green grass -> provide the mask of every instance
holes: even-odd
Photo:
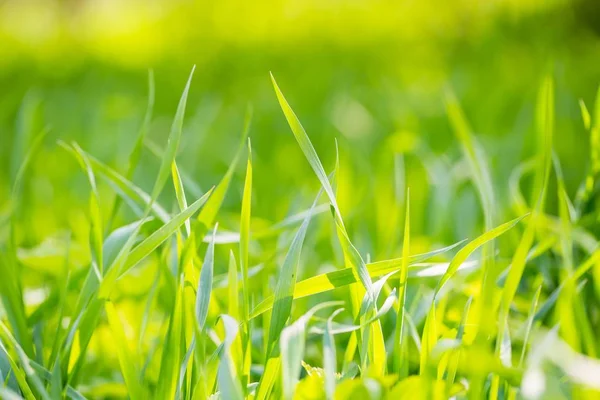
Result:
[[[45,128],[34,136],[17,166],[3,213],[0,241],[0,292],[2,303],[0,327],[0,397],[10,399],[115,398],[148,399],[340,399],[455,398],[476,399],[556,398],[593,399],[600,395],[599,277],[600,255],[596,230],[600,115],[600,94],[591,114],[583,100],[572,106],[581,110],[583,130],[588,131],[593,141],[584,155],[591,165],[572,201],[560,159],[556,155],[555,81],[550,74],[542,79],[536,105],[533,158],[514,165],[510,181],[494,181],[495,164],[451,90],[445,96],[447,117],[463,155],[457,155],[443,185],[406,178],[418,161],[438,174],[447,160],[401,136],[405,152],[379,155],[390,160],[389,183],[378,186],[379,174],[357,174],[339,142],[331,141],[327,155],[335,154],[334,164],[321,157],[313,141],[317,134],[307,132],[292,108],[294,92],[288,92],[289,103],[272,75],[272,101],[277,100],[291,131],[285,135],[289,145],[279,150],[287,168],[302,170],[302,182],[296,193],[281,193],[275,188],[284,171],[272,170],[271,193],[255,187],[266,180],[261,142],[251,120],[260,116],[249,107],[227,164],[210,190],[209,180],[187,170],[182,159],[188,149],[180,145],[194,132],[185,132],[188,95],[194,90],[191,71],[176,110],[164,150],[148,141],[155,100],[154,74],[150,72],[146,115],[123,165],[109,166],[82,144],[59,141],[55,146],[84,182],[84,200],[64,217],[75,219],[61,248],[51,237],[32,242],[25,230],[43,221],[29,199],[34,180],[44,173],[31,168],[49,135]],[[472,238],[423,230],[422,190],[437,196],[446,190],[473,195],[467,209],[452,213],[442,222],[460,227],[475,218]],[[266,220],[262,200],[285,209],[284,215]],[[153,165],[153,179],[136,184],[137,172]],[[508,192],[513,209],[497,194]],[[432,204],[442,207],[445,199],[433,199]]]

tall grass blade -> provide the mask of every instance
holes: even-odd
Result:
[[[274,297],[274,302],[269,331],[269,337],[267,347],[267,356],[268,358],[279,337],[290,315],[293,301],[298,267],[299,266],[301,249],[304,241],[313,210],[321,194],[320,190],[309,212],[295,236],[290,246],[283,263],[280,271]]]
[[[195,68],[194,66],[190,74],[187,82],[179,102],[174,120],[172,124],[165,152],[163,156],[159,170],[151,195],[152,202],[156,199],[162,190],[168,178],[171,168],[171,166],[175,159],[183,128],[183,122],[190,85]]]
[[[135,359],[131,353],[130,348],[123,329],[122,322],[112,302],[105,302],[105,308],[109,324],[117,351],[119,362],[124,379],[127,386],[129,396],[133,400],[146,398],[142,387],[139,381],[139,372],[134,362]]]
[[[406,289],[408,274],[408,262],[410,254],[410,206],[409,193],[407,193],[406,204],[404,234],[402,256],[402,261],[398,286],[398,297],[399,301],[394,340],[393,354],[394,372],[400,374],[400,378],[404,377],[407,373],[406,346],[404,342],[405,332],[404,334],[405,314]]]
[[[236,369],[232,362],[231,353],[231,347],[237,335],[239,330],[237,321],[228,315],[221,315],[221,319],[225,327],[225,338],[223,348],[220,354],[220,363],[218,369],[218,380],[221,398],[223,399],[240,400],[244,399],[242,388],[236,373]]]
[[[198,332],[204,332],[209,309],[213,281],[214,269],[214,242],[211,242],[208,247],[201,270],[197,289],[197,293],[195,307],[195,313]],[[217,225],[216,224],[213,233],[213,238],[217,230]]]

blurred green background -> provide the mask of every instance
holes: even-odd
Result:
[[[573,195],[586,172],[589,137],[582,124],[578,102],[581,97],[591,108],[600,76],[600,6],[596,0],[395,1],[331,0],[193,2],[189,1],[93,1],[0,1],[0,199],[8,199],[15,172],[34,135],[47,125],[51,130],[34,162],[26,190],[27,211],[20,234],[21,246],[32,246],[65,230],[81,231],[89,190],[84,174],[56,141],[76,141],[82,148],[122,172],[140,126],[146,105],[148,68],[156,77],[156,107],[148,140],[163,148],[181,91],[193,64],[197,66],[191,89],[178,163],[200,187],[189,188],[192,198],[219,181],[234,155],[248,104],[255,110],[251,132],[255,170],[252,216],[274,222],[307,206],[318,186],[280,111],[269,77],[271,70],[305,127],[327,168],[333,168],[337,137],[341,156],[340,204],[361,251],[383,258],[398,224],[387,212],[398,207],[403,197],[394,181],[402,178],[411,189],[413,234],[425,242],[452,242],[482,231],[481,212],[445,111],[443,94],[450,89],[456,93],[490,161],[502,221],[513,216],[507,188],[511,171],[534,153],[534,121],[536,94],[543,75],[550,72],[556,80],[556,119],[555,149],[562,162],[569,194]],[[160,161],[147,150],[133,180],[149,191]],[[237,220],[244,171],[240,165],[224,208]],[[175,198],[165,191],[161,201],[170,210]],[[107,187],[101,186],[107,202],[114,196]],[[226,228],[236,229],[235,223],[224,218]],[[86,232],[79,232],[82,245],[87,243]]]

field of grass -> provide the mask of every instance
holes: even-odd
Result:
[[[593,1],[499,1],[488,7],[465,0],[440,4],[433,2],[257,2],[253,8],[238,0],[209,5],[182,1],[142,1],[22,2],[8,0],[0,8],[0,154],[0,399],[483,399],[600,399],[600,73],[599,9]]]

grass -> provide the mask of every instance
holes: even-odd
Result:
[[[271,85],[299,150],[305,159],[289,158],[308,165],[304,194],[274,199],[275,203],[299,203],[282,220],[266,222],[254,216],[257,203],[276,194],[258,192],[254,186],[261,161],[261,146],[251,146],[253,112],[248,108],[235,153],[214,187],[203,192],[204,178],[197,182],[179,161],[188,95],[192,89],[193,69],[182,93],[164,150],[147,143],[155,99],[154,74],[150,72],[147,110],[124,168],[107,165],[78,143],[58,143],[66,157],[72,157],[86,181],[86,204],[76,232],[70,232],[68,243],[84,252],[83,262],[74,264],[72,248],[39,247],[31,256],[21,238],[24,222],[32,218],[25,189],[34,175],[30,168],[47,136],[47,128],[35,136],[15,172],[0,243],[0,291],[3,309],[0,325],[0,395],[6,399],[119,398],[232,399],[481,398],[504,399],[549,397],[591,399],[600,395],[598,271],[600,256],[597,237],[586,222],[598,217],[592,201],[597,194],[600,112],[600,95],[592,112],[580,101],[583,124],[593,140],[589,150],[590,168],[574,200],[570,199],[561,165],[554,152],[555,118],[554,81],[550,75],[542,80],[537,101],[535,158],[516,166],[509,184],[493,182],[493,165],[453,92],[446,91],[447,116],[463,152],[459,165],[465,184],[477,193],[472,211],[484,220],[474,237],[420,244],[413,224],[420,187],[408,188],[404,158],[411,153],[393,155],[395,200],[390,202],[373,186],[360,186],[347,175],[344,151],[334,142],[336,158],[331,174],[274,78]],[[385,244],[364,252],[364,231],[355,227],[372,214],[347,211],[348,198],[367,187],[373,204],[392,220],[391,228],[371,240]],[[144,167],[146,147],[161,158],[150,192],[135,184],[136,170]],[[29,277],[32,262],[61,266],[36,284]],[[510,190],[516,212],[503,208],[495,193]],[[234,178],[244,156],[246,161],[243,185]],[[43,296],[34,305],[30,294],[35,287],[43,289]],[[410,155],[429,163],[422,148]],[[453,215],[455,225],[467,214]],[[555,214],[547,203],[558,204]],[[239,199],[231,209],[229,198]]]

